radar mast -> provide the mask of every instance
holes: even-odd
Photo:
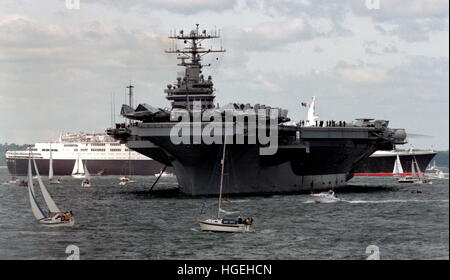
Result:
[[[198,23],[196,27],[187,34],[183,29],[167,37],[175,42],[174,47],[164,51],[167,53],[173,53],[178,55],[177,59],[182,61],[177,65],[185,68],[184,77],[178,77],[176,83],[167,85],[165,92],[169,101],[172,101],[172,108],[181,108],[191,110],[193,101],[200,101],[202,109],[209,109],[214,108],[214,90],[211,75],[206,80],[202,73],[202,68],[211,64],[202,64],[202,57],[210,53],[226,52],[224,48],[216,49],[203,47],[202,44],[205,40],[219,39],[221,34],[216,31],[210,32],[203,30],[200,32]],[[178,40],[183,41],[184,48],[178,48],[177,44]]]

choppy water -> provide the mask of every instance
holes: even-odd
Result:
[[[365,186],[371,191],[358,191],[338,193],[344,201],[324,204],[310,203],[310,195],[278,195],[266,197],[233,197],[223,207],[230,211],[239,209],[245,215],[254,217],[254,232],[246,234],[201,233],[196,223],[204,198],[158,197],[147,196],[144,191],[153,183],[155,177],[137,177],[137,183],[125,186],[117,186],[116,177],[94,177],[92,189],[80,188],[80,181],[64,176],[63,184],[47,186],[60,208],[74,210],[77,225],[72,228],[46,228],[37,223],[31,213],[26,187],[0,185],[0,259],[64,259],[68,256],[65,252],[67,246],[72,244],[79,247],[82,259],[367,259],[366,246],[378,245],[381,259],[449,259],[449,180],[435,180],[433,185],[400,186],[388,178],[369,179],[365,178],[352,180],[352,185]],[[176,187],[176,178],[162,178],[160,187]],[[216,198],[208,198],[206,202],[211,213],[216,210]],[[0,169],[0,183],[8,180],[7,169]]]

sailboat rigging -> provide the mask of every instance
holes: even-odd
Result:
[[[91,187],[91,177],[86,165],[86,160],[83,164],[84,171],[84,175],[85,175],[84,179],[82,180],[81,187]]]
[[[72,177],[75,178],[85,178],[85,173],[83,164],[81,160],[80,159],[80,153],[78,148],[78,153],[74,166],[72,173]]]
[[[28,162],[28,186],[29,198],[32,211],[35,217],[39,222],[41,224],[47,226],[73,226],[75,221],[74,220],[72,211],[61,212],[51,196],[42,180],[37,167],[36,161],[32,157],[31,150],[30,150]],[[32,167],[32,160],[34,166],[37,177],[38,183],[45,203],[48,209],[47,214],[39,204],[36,198],[33,182]]]
[[[54,178],[53,163],[52,148],[50,143],[49,165],[49,173],[48,177],[50,185],[51,184],[59,184],[61,183],[59,179],[60,178]]]
[[[128,158],[128,176],[123,176],[119,178],[119,185],[125,185],[129,183],[133,183],[135,182],[131,177],[131,150],[132,149],[128,148],[128,153],[129,151]]]
[[[253,222],[253,218],[249,218],[243,219],[239,216],[238,218],[222,218],[222,213],[225,216],[234,214],[239,212],[230,212],[226,211],[221,208],[222,204],[223,183],[226,152],[226,142],[225,140],[223,147],[221,163],[221,172],[219,192],[218,207],[217,214],[216,218],[211,218],[203,220],[198,220],[199,224],[202,231],[225,232],[249,232]]]
[[[400,183],[405,183],[422,184],[426,183],[428,184],[432,184],[432,180],[425,178],[419,166],[415,157],[414,155],[411,162],[411,175],[409,176],[405,176],[398,179],[399,184]]]

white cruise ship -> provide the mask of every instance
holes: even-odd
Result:
[[[84,162],[90,172],[95,175],[153,175],[159,172],[163,166],[156,161],[132,150],[105,134],[89,134],[81,133],[68,133],[62,134],[57,141],[36,143],[31,150],[41,174],[48,174],[49,169],[50,149],[53,162],[53,170],[55,175],[62,176],[71,174],[77,157]],[[29,153],[29,151],[7,151],[6,156],[9,172],[13,175],[21,176],[26,175]]]

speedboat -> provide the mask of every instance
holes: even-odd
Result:
[[[174,177],[174,174],[166,172],[161,173],[163,174],[159,173],[154,174],[155,177],[160,177],[158,176],[165,177]]]
[[[130,183],[134,183],[135,181],[128,177],[124,176],[122,177],[120,177],[119,180],[119,185],[125,185]]]
[[[311,194],[311,195],[316,203],[330,203],[340,201],[341,199],[336,196],[334,192],[335,191],[330,190],[327,192],[323,192],[316,194]]]
[[[199,220],[200,227],[202,231],[221,232],[249,232],[254,219],[250,218],[243,219],[241,218],[217,218],[215,219],[211,219]]]
[[[49,180],[49,184],[61,184],[61,182],[59,178],[53,178]]]
[[[82,180],[81,187],[85,187],[86,188],[91,187],[91,183],[89,179],[86,178]]]
[[[17,178],[13,177],[11,179],[3,183],[3,185],[7,185],[16,184],[17,182]]]

